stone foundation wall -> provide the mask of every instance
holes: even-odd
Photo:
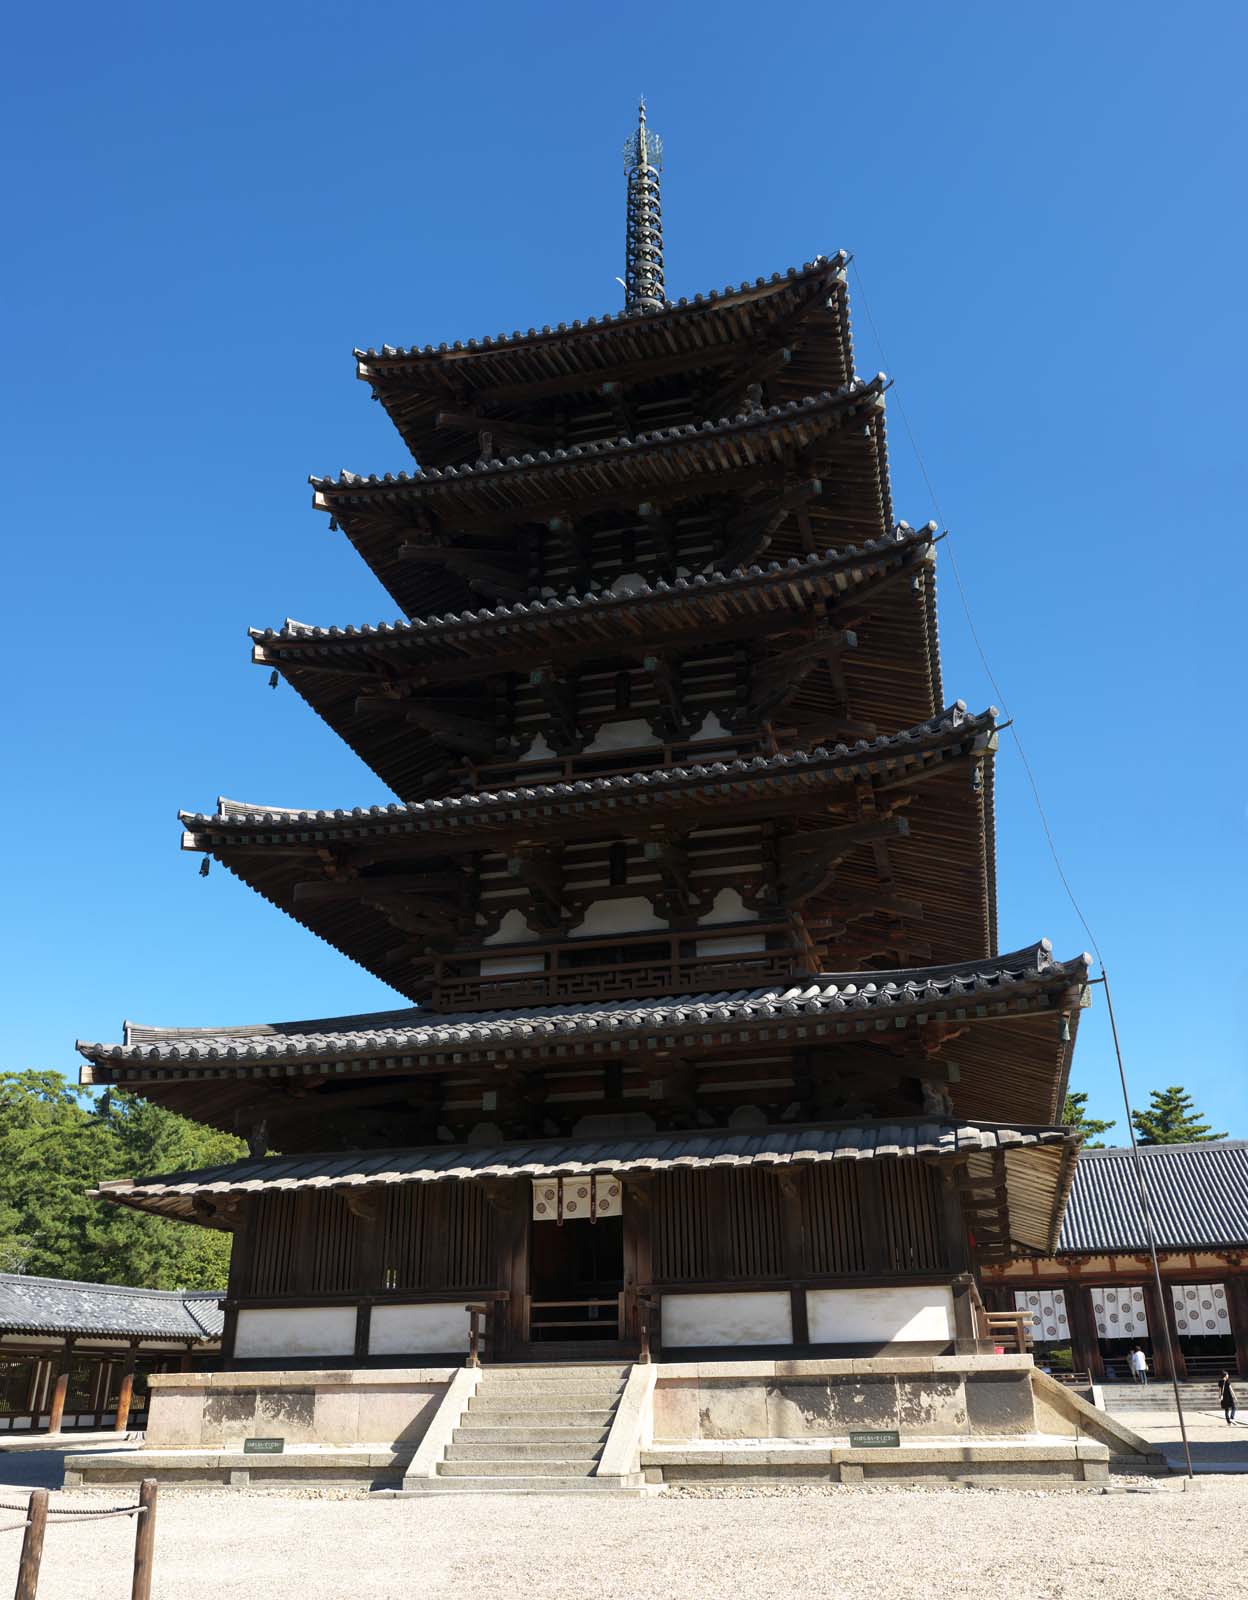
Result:
[[[151,1377],[146,1444],[153,1449],[240,1449],[246,1437],[282,1437],[288,1445],[414,1445],[419,1441],[457,1368],[424,1369],[242,1372],[166,1374]]]
[[[904,1437],[1001,1436],[1038,1432],[1032,1381],[1033,1364],[1029,1356],[919,1356],[877,1358],[660,1364],[653,1397],[653,1439],[655,1443],[705,1440],[794,1439],[845,1435],[852,1431],[899,1430]]]

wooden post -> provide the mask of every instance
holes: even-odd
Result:
[[[49,1426],[49,1434],[54,1435],[61,1431],[73,1354],[73,1338],[66,1338],[57,1366],[55,1384],[52,1397]]]
[[[133,1393],[134,1377],[138,1350],[137,1341],[132,1341],[123,1367],[117,1402],[114,1431],[123,1434],[127,1428]]]
[[[1186,1374],[1185,1362],[1178,1344],[1172,1304],[1168,1286],[1164,1284],[1160,1297],[1155,1283],[1151,1280],[1143,1286],[1150,1340],[1152,1348],[1151,1378],[1184,1378]],[[1167,1361],[1167,1330],[1170,1336],[1169,1345],[1173,1355],[1175,1370],[1171,1373]]]
[[[651,1278],[651,1210],[652,1188],[649,1178],[622,1180],[623,1282],[623,1306],[619,1336],[622,1340],[640,1336],[640,1316],[639,1297]]]
[[[48,1490],[35,1488],[30,1494],[28,1505],[28,1516],[21,1553],[14,1600],[36,1600],[38,1580],[46,1526],[48,1503]]]
[[[1238,1374],[1242,1377],[1248,1377],[1248,1276],[1236,1275],[1227,1277],[1225,1284],[1228,1308],[1235,1345]]]
[[[803,1196],[808,1173],[795,1171],[776,1178],[780,1188],[783,1223],[784,1271],[791,1281],[789,1286],[792,1345],[799,1347],[809,1346],[810,1341],[808,1310],[805,1280],[808,1271]]]
[[[27,1410],[37,1415],[40,1408],[39,1401],[42,1384],[44,1363],[42,1358],[36,1356],[33,1360],[30,1381],[27,1394]]]
[[[1077,1371],[1087,1371],[1093,1384],[1103,1382],[1105,1373],[1089,1288],[1077,1280],[1071,1280],[1064,1286],[1068,1320],[1072,1343],[1072,1366]]]
[[[136,1526],[131,1600],[150,1600],[151,1591],[157,1493],[157,1480],[148,1477],[141,1482],[139,1501],[141,1509],[136,1517]]]
[[[977,1293],[973,1276],[969,1273],[962,1273],[952,1281],[954,1336],[954,1352],[959,1355],[978,1354],[981,1350],[981,1331],[977,1314]]]

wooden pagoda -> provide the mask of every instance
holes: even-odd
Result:
[[[253,633],[253,660],[285,680],[398,796],[390,806],[314,812],[221,800],[215,814],[183,814],[184,840],[398,991],[409,1007],[377,1015],[238,1028],[126,1030],[124,1044],[82,1044],[85,1082],[118,1084],[250,1140],[253,1157],[231,1168],[104,1185],[106,1199],[235,1232],[225,1350],[234,1361],[387,1360],[464,1348],[470,1303],[488,1306],[490,1350],[513,1356],[583,1343],[635,1352],[644,1330],[666,1348],[955,1349],[971,1341],[977,1263],[1054,1248],[1076,1144],[1058,1122],[1087,974],[1087,958],[1059,962],[1044,942],[1005,956],[997,952],[993,806],[994,715],[944,701],[934,594],[936,529],[894,521],[885,442],[885,378],[855,375],[843,253],[692,299],[665,297],[659,205],[660,143],[643,119],[628,145],[627,305],[617,315],[435,347],[357,351],[358,370],[420,466],[385,476],[313,478],[314,502],[378,577],[403,615],[372,627],[286,625]]]

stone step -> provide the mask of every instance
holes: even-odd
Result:
[[[544,1365],[532,1364],[504,1368],[489,1366],[482,1368],[483,1382],[496,1383],[559,1381],[570,1379],[578,1381],[611,1381],[622,1385],[630,1370],[627,1366],[611,1365],[575,1364]]]
[[[473,1400],[512,1400],[519,1395],[541,1395],[542,1399],[554,1395],[567,1395],[575,1401],[585,1397],[616,1401],[624,1392],[624,1386],[613,1382],[545,1379],[527,1384],[492,1384],[487,1377],[478,1388]]]
[[[446,1477],[467,1476],[505,1479],[525,1476],[517,1471],[518,1462],[509,1460],[487,1459],[474,1459],[465,1461],[443,1461],[438,1464],[437,1475]],[[535,1463],[533,1476],[560,1478],[580,1478],[592,1475],[597,1464],[595,1458]]]
[[[496,1427],[484,1425],[466,1427],[461,1425],[454,1430],[454,1443],[497,1443],[522,1442],[558,1444],[595,1447],[605,1443],[610,1430],[608,1426],[572,1427]]]
[[[602,1454],[602,1444],[558,1442],[501,1441],[494,1440],[485,1442],[454,1442],[446,1447],[444,1461],[512,1461],[518,1464],[530,1462],[565,1462],[587,1459],[597,1460]]]
[[[640,1497],[660,1492],[638,1482],[602,1477],[562,1478],[540,1475],[505,1477],[434,1477],[405,1479],[402,1489],[373,1491],[376,1497],[413,1498],[427,1493],[513,1495],[604,1493]]]
[[[558,1426],[588,1427],[592,1426],[609,1427],[614,1414],[614,1407],[582,1408],[578,1407],[523,1408],[516,1406],[477,1409],[466,1412],[461,1419],[460,1425],[535,1427]]]

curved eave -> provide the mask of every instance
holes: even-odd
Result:
[[[477,439],[468,431],[438,423],[447,409],[481,411],[530,422],[546,408],[557,408],[577,426],[610,430],[610,407],[602,397],[602,385],[627,378],[630,405],[659,410],[695,405],[699,388],[713,388],[758,360],[759,345],[769,339],[792,350],[782,381],[814,389],[838,386],[853,377],[853,359],[845,278],[846,256],[842,253],[756,282],[671,303],[658,312],[617,314],[435,347],[356,350],[357,377],[368,383],[418,461],[439,466],[474,453]],[[594,418],[594,406],[607,415]]]
[[[890,842],[891,895],[920,903],[921,919],[905,938],[890,932],[894,920],[886,910],[860,921],[854,936],[869,934],[883,948],[917,945],[938,959],[961,952],[987,959],[995,948],[995,909],[986,869],[988,817],[984,808],[995,744],[992,713],[967,718],[956,708],[941,724],[872,745],[587,782],[535,786],[499,795],[470,795],[335,814],[261,812],[227,801],[217,817],[184,814],[184,848],[209,853],[265,899],[413,1000],[425,996],[419,972],[393,966],[392,954],[405,942],[389,915],[362,892],[347,899],[302,898],[297,886],[322,877],[324,852],[364,844],[373,858],[367,882],[384,895],[386,872],[454,871],[467,855],[506,855],[514,843],[558,818],[562,838],[584,842],[636,836],[646,825],[673,818],[692,831],[768,820],[781,811],[798,811],[816,823],[866,782],[883,794],[904,787],[904,835]],[[807,902],[802,914],[821,926],[837,927],[837,893],[859,901],[880,890],[879,868],[871,845],[864,844],[842,862],[833,887]],[[828,934],[833,949],[842,935]]]
[[[730,643],[739,635],[778,635],[799,625],[818,606],[831,617],[870,585],[865,603],[873,619],[857,631],[864,650],[849,653],[843,664],[850,718],[868,724],[894,708],[895,689],[881,697],[881,660],[902,646],[891,638],[886,619],[894,589],[916,572],[930,583],[933,525],[917,532],[903,527],[894,535],[866,546],[708,577],[662,584],[633,596],[598,594],[376,627],[317,629],[289,623],[281,632],[252,630],[254,662],[275,669],[384,782],[403,798],[429,792],[432,772],[447,771],[448,759],[435,737],[423,735],[399,718],[357,715],[356,700],[376,682],[385,694],[395,679],[407,676],[425,688],[475,680],[484,672],[528,672],[535,662],[570,660],[583,669],[596,660],[615,661],[624,650],[659,649],[669,640],[696,652],[695,641]],[[879,630],[873,625],[876,607],[882,618]]]

